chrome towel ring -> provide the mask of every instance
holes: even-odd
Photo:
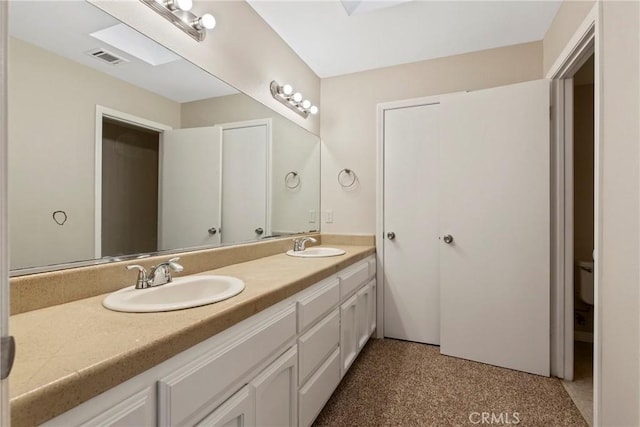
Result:
[[[347,168],[343,168],[338,174],[337,178],[339,183],[341,187],[345,188],[349,188],[353,186],[357,181],[357,176],[353,170]]]
[[[297,171],[292,171],[286,174],[284,179],[286,187],[290,189],[294,189],[298,187],[299,186],[301,182],[300,176]]]

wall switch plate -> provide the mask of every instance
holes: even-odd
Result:
[[[329,210],[327,212],[326,210],[325,217],[326,215],[325,222],[328,223],[333,223],[333,211]]]
[[[314,210],[309,210],[309,218],[308,222],[311,223],[315,223],[316,221],[316,211]]]

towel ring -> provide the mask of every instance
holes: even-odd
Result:
[[[291,171],[285,175],[284,181],[287,188],[292,189],[298,188],[301,182],[299,174],[295,171]]]
[[[61,226],[65,224],[68,218],[68,217],[65,211],[60,210],[52,212],[52,215],[54,222]]]
[[[338,174],[337,178],[340,185],[344,188],[349,188],[353,186],[356,182],[357,180],[357,176],[353,170],[347,168],[343,168]],[[345,182],[343,176],[344,175],[346,175],[351,177],[350,182],[349,181]]]

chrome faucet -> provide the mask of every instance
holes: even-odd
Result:
[[[316,243],[317,241],[315,238],[311,237],[304,237],[302,238],[294,239],[294,246],[293,251],[296,252],[300,252],[306,250],[305,246],[307,242],[309,242]]]
[[[172,271],[177,272],[183,272],[183,266],[178,263],[179,258],[177,257],[171,259],[168,261],[152,267],[148,276],[146,269],[139,265],[132,265],[125,267],[129,270],[136,269],[138,270],[138,274],[135,286],[135,289],[145,289],[151,287],[163,285],[172,281]]]

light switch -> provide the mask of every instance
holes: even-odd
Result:
[[[311,223],[315,223],[316,221],[316,211],[314,210],[309,210],[309,218],[308,222]]]
[[[333,223],[333,211],[329,210],[324,214],[326,215],[325,222],[328,223]]]

